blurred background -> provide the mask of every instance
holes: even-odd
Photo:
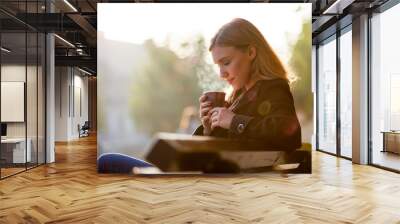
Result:
[[[222,4],[148,4],[98,4],[98,55],[98,73],[98,155],[108,152],[116,152],[143,158],[155,132],[174,132],[191,134],[200,123],[198,113],[198,98],[204,91],[231,91],[226,83],[219,79],[217,66],[213,64],[211,54],[208,49],[211,38],[221,26],[235,18],[246,18],[259,29],[284,63],[291,76],[296,77],[291,85],[297,113],[302,127],[303,142],[310,142],[313,131],[313,96],[311,90],[311,4]]]

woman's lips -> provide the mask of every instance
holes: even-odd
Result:
[[[232,84],[234,79],[234,78],[230,79],[228,81],[229,84]]]

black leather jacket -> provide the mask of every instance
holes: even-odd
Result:
[[[301,147],[301,128],[295,110],[293,97],[287,81],[283,79],[275,79],[271,80],[260,80],[252,87],[247,91],[238,96],[229,107],[235,114],[229,129],[216,128],[211,132],[211,136],[238,139],[248,139],[265,141],[266,147],[290,151]],[[203,126],[201,125],[195,130],[194,135],[203,135]]]

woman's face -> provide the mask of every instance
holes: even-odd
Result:
[[[216,46],[211,50],[214,63],[218,65],[220,70],[220,77],[226,81],[232,86],[234,90],[238,90],[248,83],[250,80],[251,63],[255,56],[255,49],[250,47],[247,51],[243,51],[234,47],[224,47]]]

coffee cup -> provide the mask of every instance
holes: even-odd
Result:
[[[211,104],[212,108],[219,107],[224,107],[225,103],[225,93],[223,92],[214,91],[210,91],[208,92],[204,92],[206,93],[202,94],[206,96],[206,101],[211,102]]]

